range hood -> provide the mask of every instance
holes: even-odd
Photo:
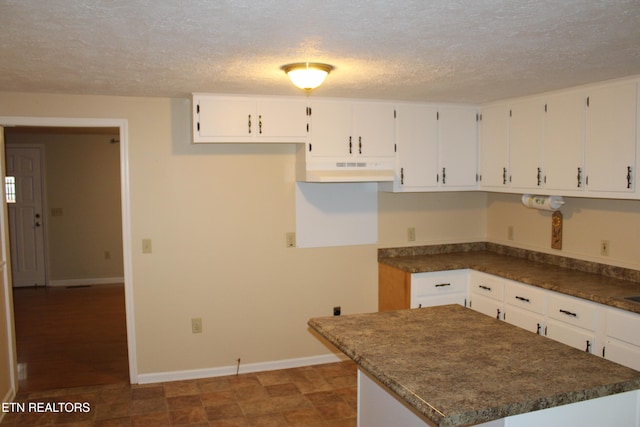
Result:
[[[307,154],[303,148],[297,152],[296,173],[296,180],[300,182],[336,183],[343,182],[392,182],[394,179],[394,158],[375,158],[359,159],[356,161],[349,159],[323,158],[312,158]]]

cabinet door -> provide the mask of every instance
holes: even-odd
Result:
[[[525,189],[535,189],[543,187],[542,152],[543,121],[544,113],[544,103],[540,98],[516,103],[511,106],[510,129],[510,155],[511,187]]]
[[[481,183],[482,187],[507,187],[509,183],[509,106],[505,103],[484,108],[482,111],[481,130],[481,152],[480,156],[481,172]]]
[[[351,137],[352,125],[352,108],[350,103],[338,101],[313,101],[311,108],[311,123],[310,152],[313,157],[342,157],[349,156],[349,138]]]
[[[582,190],[584,186],[584,139],[585,117],[585,96],[581,91],[551,96],[546,99],[544,133],[544,149],[545,188],[553,190]]]
[[[587,187],[588,191],[632,192],[635,171],[636,147],[635,133],[636,129],[636,82],[631,82],[592,89],[588,91],[586,130],[586,161]]]
[[[236,97],[194,97],[194,101],[196,110],[196,119],[199,126],[193,139],[212,137],[252,137],[258,130],[258,119],[256,115],[255,103],[255,99]]]
[[[371,103],[356,103],[353,107],[353,123],[352,146],[351,154],[364,157],[395,157],[395,116],[394,105],[385,103],[369,102]]]
[[[503,304],[502,302],[486,296],[471,292],[470,296],[470,300],[469,307],[474,310],[502,321],[503,311]]]
[[[476,185],[478,157],[477,144],[477,110],[473,108],[451,107],[439,109],[439,126],[440,176],[442,185],[448,187],[458,187],[462,186],[471,187]]]
[[[546,324],[546,336],[551,339],[573,347],[582,350],[592,353],[595,346],[595,336],[594,332],[573,326],[569,324],[553,319],[547,319]]]
[[[282,100],[275,100],[266,99],[257,101],[257,108],[258,120],[257,127],[258,137],[300,137],[301,141],[307,136],[307,105],[305,101]]]
[[[603,351],[603,357],[609,360],[640,371],[640,347],[634,346],[624,342],[611,338],[606,338],[605,347]]]
[[[525,330],[538,334],[542,334],[544,330],[544,315],[536,313],[508,304],[505,304],[503,318],[506,322],[519,327]]]
[[[424,105],[412,105],[405,104],[397,106],[396,131],[397,154],[399,161],[399,174],[400,184],[403,188],[437,186],[436,178],[438,171],[438,132],[437,111],[435,107]]]

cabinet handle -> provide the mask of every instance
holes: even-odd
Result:
[[[499,320],[500,320],[500,309],[497,309],[497,314],[496,319]]]
[[[540,167],[538,167],[537,170],[537,186],[541,186],[541,182],[542,178],[541,175],[542,171]]]
[[[442,184],[446,184],[446,169],[444,166],[442,169]]]
[[[359,140],[359,154],[362,154],[362,139],[360,135]]]
[[[506,185],[507,183],[507,168],[505,167],[503,167],[503,185]]]
[[[541,332],[541,324],[539,323],[537,323],[537,328],[536,332],[539,336]]]
[[[530,299],[524,297],[516,296],[515,297],[515,298],[521,301],[525,302],[530,303]]]
[[[627,168],[627,188],[630,189],[632,188],[632,168],[633,167],[629,166]]]
[[[262,134],[262,117],[263,116],[259,115],[259,134]]]
[[[440,284],[436,284],[435,287],[444,287],[451,286],[451,284],[449,283],[442,283]]]
[[[352,138],[350,135],[349,140],[349,154],[352,154]]]
[[[582,186],[582,168],[578,167],[577,170],[577,188],[581,188]]]
[[[422,304],[420,304],[419,303],[418,308],[422,308]]]
[[[248,117],[248,133],[251,134],[251,129],[252,125],[251,118],[251,114],[249,114]]]
[[[401,185],[404,185],[404,170],[405,169],[401,168],[400,173],[400,181]]]
[[[603,347],[602,352],[602,357],[605,358],[605,348],[607,347]]]
[[[577,317],[577,315],[576,313],[561,309],[559,309],[559,313],[560,312],[569,316],[576,317]]]
[[[484,290],[491,291],[491,288],[484,285],[478,285],[479,288]]]
[[[585,351],[588,352],[590,352],[591,344],[589,340],[586,340],[586,347]]]

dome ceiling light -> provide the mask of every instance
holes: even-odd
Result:
[[[334,67],[328,64],[318,63],[304,62],[302,63],[295,63],[284,65],[281,68],[288,76],[293,84],[297,87],[307,92],[308,92],[320,86],[324,81],[326,77]]]

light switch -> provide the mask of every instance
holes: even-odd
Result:
[[[147,254],[151,254],[152,252],[152,240],[148,238],[144,239],[142,239],[142,253]]]

